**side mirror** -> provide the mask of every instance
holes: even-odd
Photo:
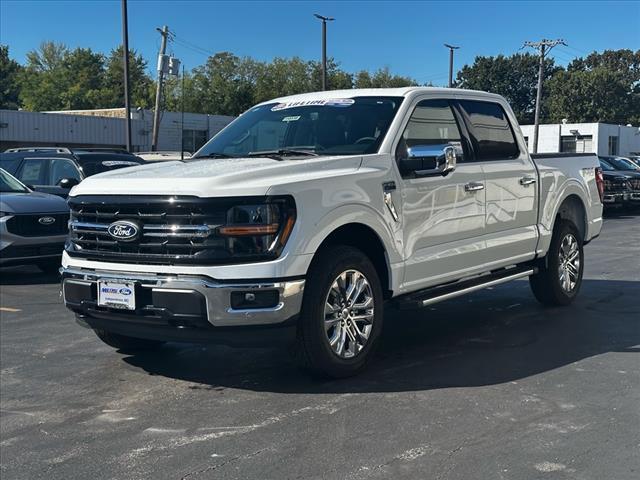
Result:
[[[74,178],[63,178],[58,181],[57,186],[58,186],[65,189],[70,189],[75,186],[79,184],[80,182],[78,179]]]
[[[416,177],[433,176],[444,176],[456,169],[457,159],[456,147],[450,144],[439,144],[437,145],[415,145],[407,148],[406,153],[406,157],[400,158],[399,165],[402,175],[415,175]]]

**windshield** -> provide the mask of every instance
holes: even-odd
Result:
[[[25,193],[30,192],[22,183],[2,169],[0,169],[0,192],[5,193]]]
[[[621,158],[612,157],[607,159],[607,161],[619,170],[630,171],[635,171],[639,169],[637,166],[627,159]]]
[[[346,98],[265,104],[253,108],[246,112],[201,148],[193,158],[219,155],[237,157],[268,152],[295,155],[304,155],[304,151],[313,152],[322,155],[344,155],[376,153],[402,101],[402,97],[357,97],[352,99]]]
[[[600,164],[600,165],[603,171],[615,171],[615,169],[609,164],[605,161],[601,159],[599,160]]]

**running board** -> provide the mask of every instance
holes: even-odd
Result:
[[[431,287],[420,291],[408,294],[398,298],[395,302],[400,309],[412,309],[425,307],[432,304],[450,299],[483,289],[532,275],[537,273],[537,267],[528,266],[505,269],[478,277],[440,286]]]

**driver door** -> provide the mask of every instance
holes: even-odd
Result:
[[[446,99],[430,99],[417,102],[397,147],[396,156],[400,164],[401,178],[402,214],[405,260],[404,290],[412,291],[459,278],[460,274],[483,264],[482,236],[485,228],[485,201],[484,176],[481,166],[473,162],[464,126]],[[455,146],[457,164],[455,170],[442,174],[421,174],[420,170],[411,171],[401,166],[415,164],[414,159],[406,159],[410,151],[426,151],[444,145]]]

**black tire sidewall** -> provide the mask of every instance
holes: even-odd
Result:
[[[377,271],[367,256],[359,250],[351,247],[334,247],[320,254],[312,266],[306,283],[302,314],[299,327],[306,352],[309,356],[309,366],[314,372],[334,377],[343,377],[353,375],[359,372],[371,358],[377,346],[382,329],[383,315],[383,294]],[[369,339],[361,352],[353,358],[342,358],[335,354],[329,344],[324,325],[324,306],[326,297],[333,282],[339,274],[350,269],[358,270],[366,277],[372,289],[374,301],[374,319]]]

